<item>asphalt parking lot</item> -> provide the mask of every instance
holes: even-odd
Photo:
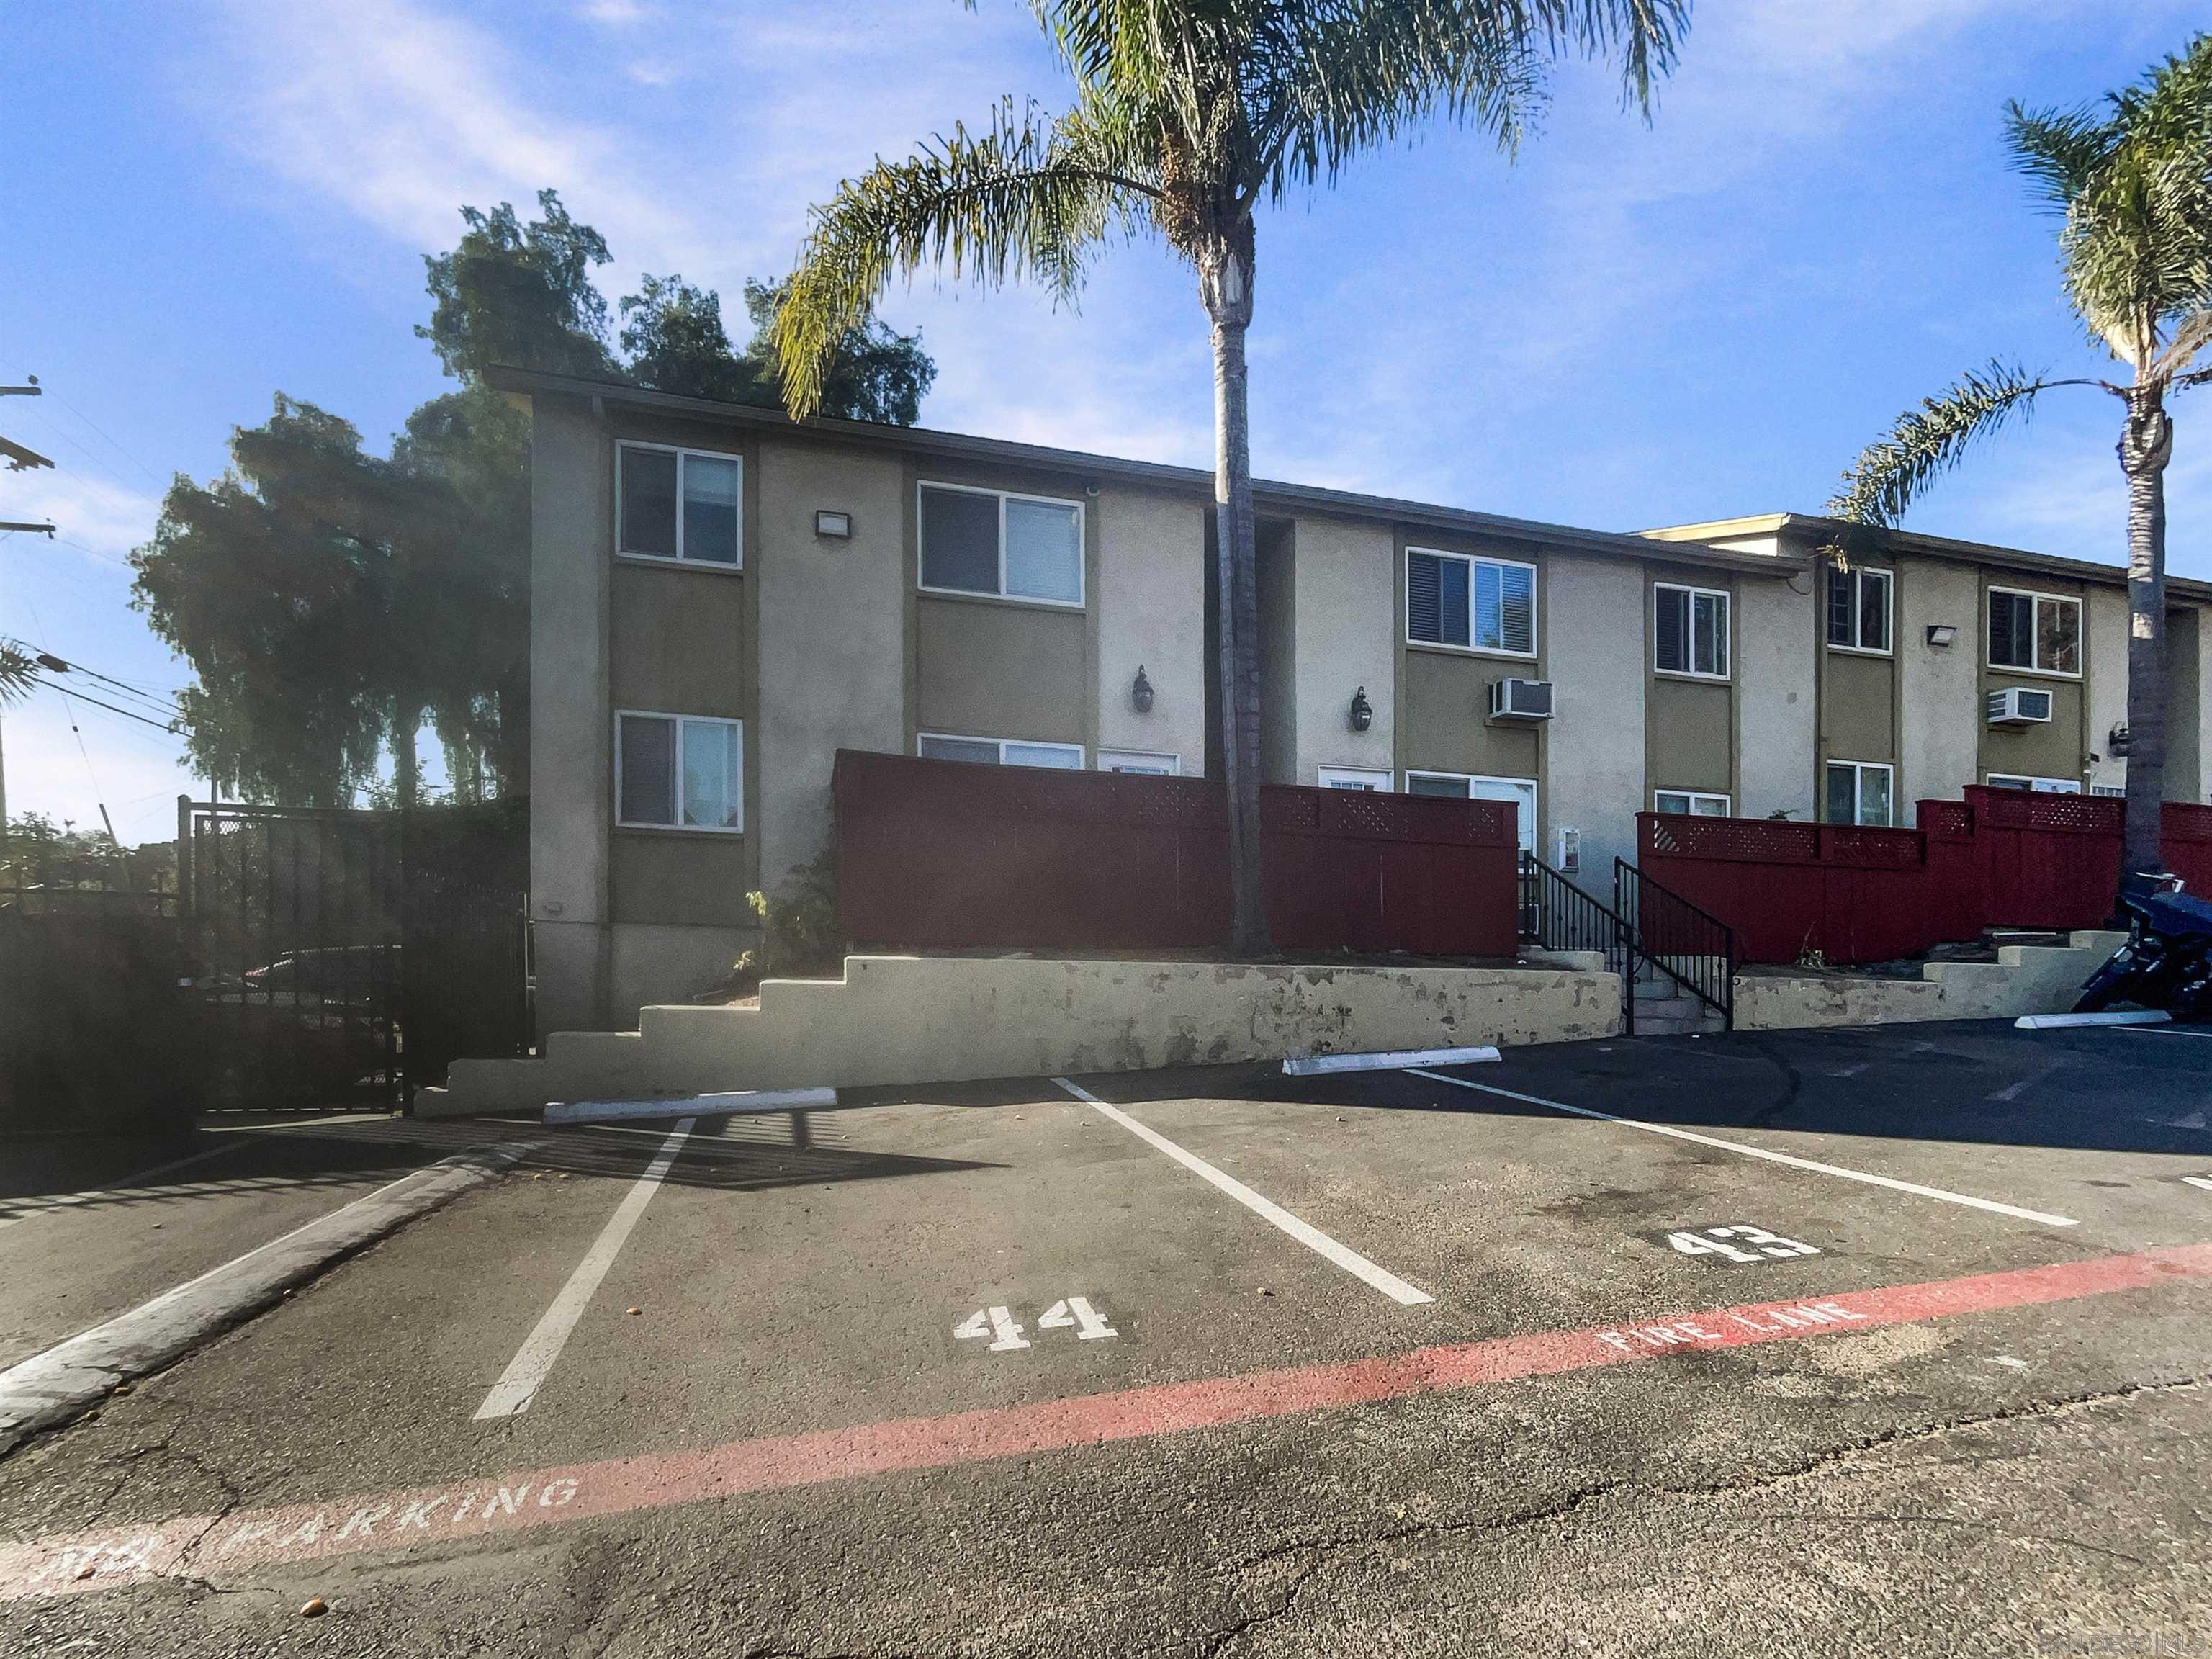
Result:
[[[2204,1378],[2212,1373],[2212,1031],[2101,1030],[2032,1033],[1978,1024],[1531,1048],[1486,1066],[1293,1079],[1238,1066],[850,1095],[835,1109],[585,1129],[368,1122],[290,1131],[274,1194],[489,1139],[533,1140],[524,1164],[343,1263],[272,1310],[0,1462],[0,1648],[10,1652],[578,1654],[2212,1653]],[[0,1280],[56,1271],[30,1222],[0,1228]]]

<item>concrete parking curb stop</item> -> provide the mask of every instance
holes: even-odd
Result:
[[[0,1457],[33,1434],[68,1420],[106,1396],[118,1384],[156,1370],[270,1305],[286,1290],[515,1164],[536,1143],[507,1143],[474,1149],[440,1160],[0,1373]]]

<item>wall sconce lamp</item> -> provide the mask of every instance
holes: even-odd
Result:
[[[1373,710],[1362,685],[1356,690],[1349,708],[1349,728],[1355,732],[1363,732],[1370,730],[1373,717]]]
[[[1953,645],[1959,631],[1954,624],[1930,624],[1925,630],[1926,643],[1931,647],[1947,648]]]
[[[2107,753],[2116,758],[2124,757],[2130,753],[2130,727],[2124,722],[2114,725],[2108,734]]]
[[[852,520],[849,513],[819,509],[815,515],[815,533],[819,538],[833,539],[849,539],[852,533]]]
[[[1133,708],[1139,714],[1148,714],[1153,708],[1156,696],[1155,690],[1148,678],[1144,665],[1140,664],[1131,686],[1131,701]]]

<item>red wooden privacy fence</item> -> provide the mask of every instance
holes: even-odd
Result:
[[[999,767],[841,750],[834,776],[843,933],[853,941],[908,947],[1139,950],[1223,946],[1229,937],[1226,804],[1222,785],[1207,780]],[[1274,942],[1281,949],[1510,957],[1517,944],[1517,836],[1512,805],[1273,786],[1261,792],[1267,899]]]
[[[1889,830],[1759,820],[1639,814],[1638,863],[1648,875],[1735,927],[1741,961],[1787,963],[1815,949],[1830,963],[1845,963],[1920,956],[1937,943],[1971,940],[1991,925],[2063,930],[2099,927],[2110,913],[2120,872],[2123,805],[2120,799],[1968,787],[1963,802],[1923,800],[1917,804],[1918,830]],[[2167,802],[2162,822],[2166,863],[2197,890],[2212,893],[2212,807]]]

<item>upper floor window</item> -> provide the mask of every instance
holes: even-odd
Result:
[[[1827,606],[1827,641],[1832,647],[1884,654],[1891,651],[1893,575],[1888,570],[1863,568],[1848,571],[1832,568],[1828,571]]]
[[[1079,745],[1055,743],[1006,740],[924,733],[918,737],[917,753],[920,757],[977,763],[1080,770],[1084,766],[1084,750]]]
[[[1414,641],[1455,646],[1522,656],[1534,656],[1535,569],[1533,566],[1461,555],[1408,549],[1407,553],[1407,638]]]
[[[1654,792],[1654,810],[1660,814],[1722,817],[1729,816],[1731,802],[1729,795],[1695,791],[1660,789]]]
[[[1988,659],[1990,666],[2075,677],[2081,673],[2081,601],[2075,599],[1992,586],[1989,592]]]
[[[1832,824],[1888,827],[1893,823],[1893,770],[1888,763],[1831,761],[1826,766],[1826,822]]]
[[[1655,586],[1655,665],[1659,672],[1724,679],[1729,673],[1729,594],[1724,591],[1698,589],[1662,583]]]
[[[2082,784],[2077,780],[1990,773],[1985,778],[1990,787],[2022,791],[2077,795],[2082,793]]]
[[[617,715],[616,737],[617,823],[622,825],[738,832],[743,830],[743,725],[738,720],[625,712]]]
[[[619,552],[628,556],[682,561],[733,568],[742,566],[742,461],[738,456],[624,442],[618,447],[617,514]]]
[[[920,585],[926,589],[990,595],[1073,606],[1084,604],[1083,510],[1081,503],[959,486],[925,483],[920,487]]]

